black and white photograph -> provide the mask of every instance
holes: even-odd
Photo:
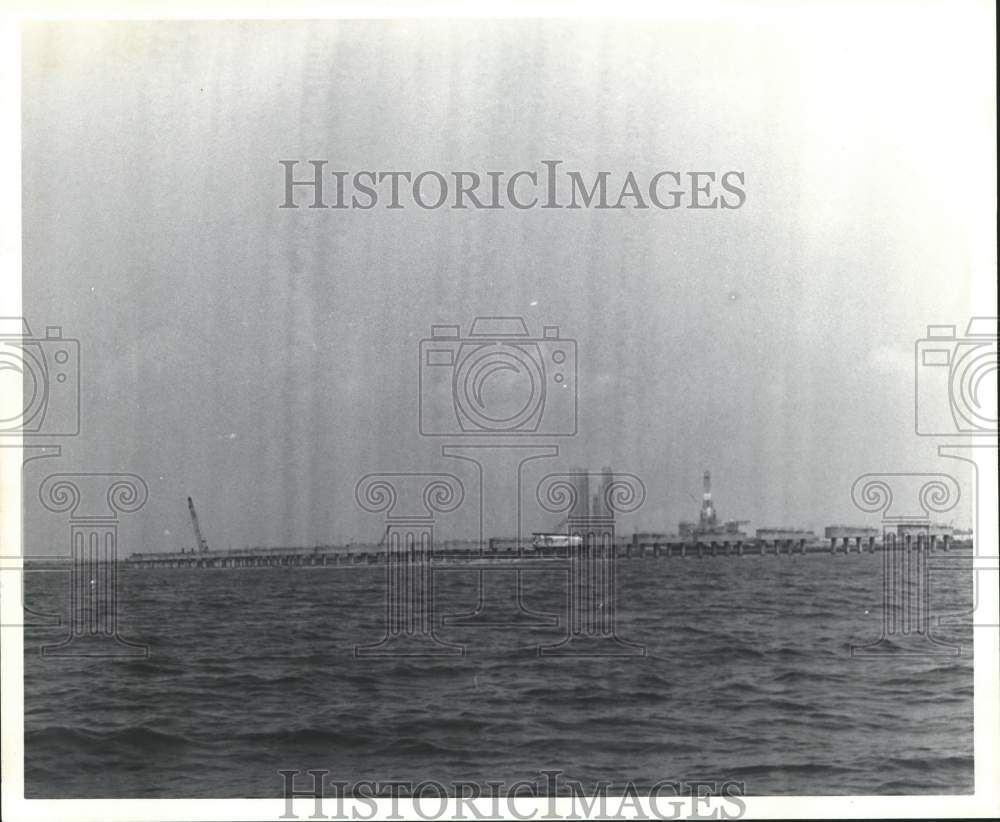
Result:
[[[0,297],[0,607],[2,611],[3,817],[10,820],[976,818],[1000,815],[1000,643],[998,497],[995,6],[987,2],[879,2],[667,4],[655,8],[411,5],[296,7],[153,5],[85,13],[27,10],[4,17],[2,72],[4,187]]]

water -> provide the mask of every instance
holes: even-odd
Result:
[[[963,647],[959,657],[853,659],[849,648],[880,636],[881,556],[819,556],[627,560],[619,564],[619,635],[647,647],[646,658],[539,658],[535,648],[560,639],[559,628],[442,628],[440,637],[469,646],[465,657],[411,659],[355,658],[354,645],[378,640],[383,632],[383,572],[378,566],[334,569],[121,570],[119,605],[121,635],[149,645],[148,659],[41,659],[38,646],[58,641],[67,628],[32,628],[25,631],[25,772],[27,797],[280,797],[279,769],[329,769],[332,779],[473,781],[539,779],[541,769],[561,769],[567,779],[648,785],[663,779],[741,781],[748,795],[969,793],[973,790],[971,628],[935,629],[935,635]],[[27,573],[26,602],[37,612],[65,612],[68,577],[61,573]],[[439,614],[470,610],[477,598],[475,572],[437,572]],[[525,573],[525,602],[533,609],[552,612],[563,608],[566,574],[550,571]],[[933,612],[962,612],[972,605],[969,578],[950,571],[932,577]]]

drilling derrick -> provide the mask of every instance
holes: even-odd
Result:
[[[679,535],[685,538],[692,538],[715,535],[744,535],[740,527],[747,524],[747,520],[728,520],[723,522],[719,520],[712,496],[710,471],[705,470],[703,477],[703,493],[698,522],[684,521],[679,522]]]
[[[196,511],[191,497],[187,498],[189,511],[196,539],[197,549],[200,552],[208,552],[208,547],[207,542],[203,536],[200,527]]]
[[[703,497],[700,515],[700,529],[704,532],[709,532],[714,530],[717,526],[717,516],[712,499],[711,484],[711,477],[710,472],[706,469],[703,479]]]

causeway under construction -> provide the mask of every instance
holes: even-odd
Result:
[[[617,536],[606,546],[613,557],[623,559],[654,558],[833,555],[873,553],[888,545],[946,551],[972,543],[969,534],[957,533],[949,525],[901,523],[891,529],[846,525],[828,525],[821,536],[810,530],[782,528],[758,528],[752,536],[742,530],[746,520],[719,521],[712,496],[710,472],[704,472],[703,493],[698,522],[681,521],[676,534],[637,532],[629,536]],[[389,549],[384,543],[279,547],[248,547],[226,550],[211,550],[203,534],[193,502],[189,496],[188,506],[197,546],[196,550],[133,554],[124,562],[129,566],[143,568],[188,568],[351,567],[387,563]],[[510,567],[514,565],[536,566],[569,558],[576,551],[591,549],[567,539],[566,535],[536,534],[533,539],[491,538],[483,545],[469,541],[435,542],[429,558],[432,564]],[[598,505],[599,493],[591,500],[585,478],[579,495],[593,507]]]

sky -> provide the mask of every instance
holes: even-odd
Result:
[[[931,323],[964,326],[975,307],[971,275],[984,261],[983,239],[971,227],[994,195],[993,85],[989,59],[968,44],[973,20],[912,12],[905,21],[846,12],[836,19],[795,14],[746,22],[383,21],[35,24],[23,38],[23,305],[35,336],[54,324],[80,343],[80,435],[61,439],[63,456],[28,465],[27,488],[56,471],[132,472],[145,478],[151,493],[145,508],[123,520],[123,553],[192,546],[185,497],[194,497],[212,548],[377,541],[383,518],[356,505],[354,486],[366,473],[452,472],[461,478],[468,500],[437,529],[448,538],[473,537],[479,530],[475,465],[442,455],[442,446],[463,440],[420,436],[420,344],[434,324],[459,324],[465,335],[476,316],[520,316],[536,338],[549,324],[577,343],[577,436],[533,441],[560,451],[525,468],[526,489],[546,473],[607,465],[642,478],[647,501],[618,528],[666,532],[698,514],[703,470],[711,469],[718,513],[760,527],[873,521],[851,503],[850,486],[864,472],[950,472],[967,491],[949,521],[971,525],[969,475],[914,432],[914,346]],[[284,210],[281,159],[324,159],[341,170],[521,170],[554,158],[586,174],[737,169],[745,174],[746,204],[736,210]],[[509,530],[517,495],[508,453],[483,456],[490,487],[486,531]],[[62,551],[66,520],[41,510],[27,492],[28,553]],[[524,493],[525,530],[555,526]]]

